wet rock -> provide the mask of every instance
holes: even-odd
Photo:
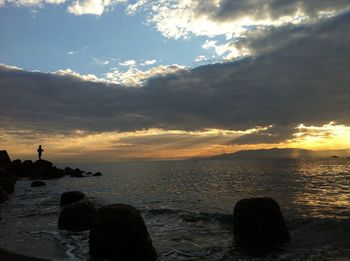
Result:
[[[101,172],[97,172],[92,175],[94,176],[102,176],[102,173]]]
[[[80,231],[89,230],[92,226],[95,220],[96,216],[96,209],[95,205],[91,202],[86,200],[82,200],[75,203],[65,206],[61,211],[59,216],[58,225],[59,229],[63,229],[73,231]]]
[[[46,183],[42,181],[34,181],[31,183],[31,187],[47,186],[46,185]]]
[[[67,166],[64,170],[64,171],[66,175],[70,175],[75,172],[74,171],[72,168],[68,167]]]
[[[86,177],[83,175],[84,171],[83,171],[78,168],[76,168],[70,175],[71,177],[75,177],[79,178]]]
[[[15,181],[13,181],[13,180],[9,178],[3,177],[4,178],[0,178],[0,184],[6,192],[8,194],[12,194],[14,192],[15,188]]]
[[[254,198],[242,199],[235,205],[233,219],[234,241],[235,247],[242,250],[246,250],[254,254],[259,254],[263,252],[267,252],[281,245],[290,239],[288,229],[285,223],[285,221],[278,203],[274,199],[265,197],[267,198]]]
[[[60,204],[61,206],[65,206],[79,201],[83,199],[85,199],[85,194],[83,192],[79,191],[68,191],[70,192],[66,192],[62,194],[61,193]]]
[[[6,168],[10,166],[11,162],[11,160],[6,150],[1,150],[0,153],[0,166],[4,168]]]
[[[107,259],[112,260],[137,260],[150,261],[156,260],[157,255],[146,226],[142,217],[140,211],[129,205],[119,204],[113,204],[98,209],[96,220],[90,231],[89,242],[90,255],[94,258],[101,260]]]
[[[5,202],[9,200],[9,198],[4,188],[0,185],[0,203],[1,203]]]
[[[47,180],[52,179],[61,178],[65,176],[65,171],[58,168],[54,166],[52,168],[48,169],[42,177],[42,179],[49,179]]]

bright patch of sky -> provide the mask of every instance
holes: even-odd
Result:
[[[334,15],[339,10],[344,10],[348,3],[341,0],[336,3],[341,7],[304,2],[285,4],[288,8],[280,10],[278,5],[272,5],[268,0],[243,2],[216,0],[201,1],[197,0],[139,0],[135,1],[121,0],[0,0],[0,63],[17,66],[27,70],[38,70],[44,72],[55,72],[61,70],[76,72],[81,75],[94,75],[99,78],[124,84],[138,85],[161,70],[163,74],[169,67],[169,73],[174,72],[173,68],[191,68],[210,63],[229,61],[256,54],[249,44],[249,39],[263,37],[271,28],[292,24],[308,23],[320,18]],[[126,76],[143,79],[129,81]]]
[[[103,77],[109,72],[118,70],[127,71],[131,65],[143,70],[156,66],[178,64],[184,66],[194,66],[196,57],[207,52],[201,48],[204,38],[194,38],[185,40],[180,40],[165,38],[151,26],[147,25],[142,15],[126,15],[123,6],[116,6],[114,10],[107,12],[100,16],[90,15],[84,15],[78,16],[67,12],[66,7],[59,5],[46,5],[41,8],[35,9],[23,7],[6,6],[0,8],[0,62],[5,64],[14,65],[29,70],[39,70],[45,72],[51,72],[63,69],[70,69],[81,74],[94,74],[98,77]]]

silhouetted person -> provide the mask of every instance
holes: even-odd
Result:
[[[42,152],[44,151],[41,146],[40,144],[38,149],[37,149],[39,160],[41,160]]]

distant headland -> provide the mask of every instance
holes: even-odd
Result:
[[[209,159],[223,159],[256,158],[266,159],[270,158],[274,159],[275,158],[333,158],[350,157],[350,148],[348,149],[337,150],[317,151],[304,149],[292,148],[274,148],[270,149],[245,150],[243,150],[232,153],[222,154],[210,157]]]

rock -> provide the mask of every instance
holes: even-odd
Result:
[[[0,166],[6,169],[7,168],[11,165],[11,160],[6,150],[1,150],[0,153]]]
[[[41,179],[43,179],[47,180],[52,179],[61,178],[65,176],[65,171],[58,168],[54,166],[52,168],[48,169],[42,177]]]
[[[22,164],[21,160],[17,159],[13,161],[12,161],[10,166],[9,169],[10,172],[17,176],[21,176],[18,174],[20,174],[22,166]]]
[[[17,177],[15,176],[10,172],[1,167],[0,168],[0,178],[6,178],[12,180],[15,184],[17,180]]]
[[[34,181],[31,183],[31,187],[47,186],[46,185],[46,183],[42,181]]]
[[[6,192],[8,194],[12,194],[14,192],[15,188],[15,183],[12,179],[4,177],[2,178],[0,178],[0,184]]]
[[[75,172],[74,171],[72,168],[68,167],[67,166],[64,170],[64,171],[66,175],[70,175]]]
[[[35,161],[34,164],[31,177],[33,179],[37,179],[42,178],[46,179],[51,176],[49,174],[53,166],[53,163],[45,160],[40,159],[40,160]]]
[[[92,175],[93,176],[102,176],[102,173],[101,172],[97,172]]]
[[[74,203],[83,199],[85,199],[85,194],[83,192],[79,191],[70,191],[68,192],[64,192],[66,193],[61,194],[60,203],[61,206],[65,206]]]
[[[79,177],[77,178],[86,177],[83,175],[84,171],[80,170],[79,168],[77,168],[74,170],[73,171],[70,175],[72,177]]]
[[[35,161],[34,164],[35,168],[41,168],[47,170],[47,169],[51,169],[53,167],[53,163],[52,162],[40,159],[40,160]]]
[[[98,209],[95,223],[94,224],[90,231],[89,240],[89,247],[91,257],[101,260],[107,259],[112,260],[135,260],[151,261],[156,260],[157,255],[146,226],[142,217],[140,211],[129,205],[119,204],[113,204]]]
[[[0,203],[1,203],[5,202],[9,200],[9,198],[6,192],[2,186],[0,184]]]
[[[63,229],[73,231],[80,231],[89,230],[93,224],[95,220],[96,216],[96,209],[95,205],[91,202],[86,200],[82,200],[66,206],[63,208],[59,216],[58,225],[59,229]]]
[[[15,167],[12,169],[13,173],[19,177],[31,177],[32,174],[34,169],[34,165],[32,161],[30,160],[24,160],[20,166],[18,166],[18,161],[16,164],[15,162]]]
[[[290,238],[287,226],[286,226],[285,221],[278,203],[274,199],[265,197],[266,198],[254,198],[242,199],[235,205],[233,219],[234,243],[237,248],[242,250],[246,250],[253,254],[260,254],[263,252],[269,251],[287,242]]]

